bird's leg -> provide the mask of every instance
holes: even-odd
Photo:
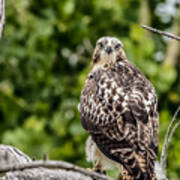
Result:
[[[119,176],[117,180],[135,180],[131,177],[133,176],[130,176],[127,170],[122,166],[121,168],[122,170],[120,175]]]
[[[152,180],[157,180],[156,175],[157,174],[153,174]]]
[[[121,178],[123,178],[121,173],[120,173],[117,179],[118,180],[124,180]]]
[[[93,168],[93,171],[97,172],[101,174],[106,174],[106,172],[103,168],[100,162],[100,160],[97,160]]]

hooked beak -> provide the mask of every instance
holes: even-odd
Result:
[[[111,46],[108,46],[105,50],[109,55],[112,51],[112,50]]]

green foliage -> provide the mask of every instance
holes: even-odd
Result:
[[[85,159],[84,146],[87,134],[82,128],[77,107],[81,90],[87,75],[92,52],[95,42],[99,37],[107,35],[115,36],[121,39],[126,50],[128,58],[132,61],[142,70],[155,86],[159,97],[160,127],[160,148],[161,150],[164,135],[175,111],[180,101],[179,95],[180,91],[180,72],[176,69],[172,67],[166,67],[162,63],[155,60],[154,55],[160,50],[165,54],[167,44],[155,36],[151,36],[140,27],[139,16],[141,5],[141,0],[126,0],[126,2],[119,0],[110,1],[98,0],[41,0],[35,1],[15,0],[6,0],[6,24],[3,37],[1,41],[0,54],[0,115],[1,119],[0,134],[0,139],[1,143],[14,145],[32,157],[42,158],[43,153],[47,153],[51,159],[63,159],[84,166],[89,166]],[[178,153],[180,150],[180,146],[177,142],[180,136],[177,131],[170,148],[168,162],[168,172],[170,177],[175,178],[180,177],[180,156]],[[156,20],[163,26],[156,15],[152,14],[152,24],[156,24]],[[153,13],[159,2],[156,0],[154,7],[150,6]],[[171,27],[172,22],[165,26]],[[117,172],[113,172],[109,174],[117,174]]]

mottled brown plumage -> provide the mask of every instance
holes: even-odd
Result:
[[[128,177],[132,180],[152,180],[154,177],[154,165],[158,151],[158,124],[157,99],[155,91],[152,85],[145,77],[135,65],[128,61],[124,52],[122,43],[118,39],[110,37],[103,37],[97,41],[96,47],[94,51],[92,65],[92,69],[89,73],[83,89],[81,95],[79,107],[81,121],[84,128],[89,132],[93,142],[99,151],[117,165],[122,166],[125,171],[127,171],[127,175],[124,179]],[[101,158],[97,160],[103,165]]]

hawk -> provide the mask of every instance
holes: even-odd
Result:
[[[123,179],[136,180],[156,180],[154,168],[158,152],[158,123],[157,100],[156,92],[152,85],[138,68],[132,63],[126,57],[122,42],[116,38],[112,37],[102,37],[97,41],[92,60],[92,67],[89,73],[80,97],[79,109],[82,126],[90,133],[90,139],[88,139],[86,150],[88,158],[93,161],[96,161],[96,167],[109,168],[119,167],[122,171]]]

